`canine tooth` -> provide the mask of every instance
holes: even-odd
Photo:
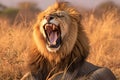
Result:
[[[46,24],[46,26],[49,26],[49,24]]]
[[[59,23],[53,19],[53,20],[50,21],[50,23],[52,23],[58,26]]]
[[[47,26],[45,26],[45,31],[47,28]]]
[[[55,42],[54,40],[53,45],[56,45],[56,41]]]
[[[55,24],[54,26],[53,24],[53,30],[57,29],[56,28]]]

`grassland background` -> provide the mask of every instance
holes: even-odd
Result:
[[[97,65],[110,68],[113,72],[117,78],[117,80],[120,80],[120,13],[120,7],[114,5],[110,3],[108,4],[102,4],[95,9],[96,10],[91,10],[89,11],[85,10],[81,12],[82,16],[82,20],[81,23],[84,27],[88,37],[90,41],[90,54],[86,61],[88,61],[96,65]],[[21,76],[22,77],[26,70],[25,67],[25,61],[27,57],[28,52],[31,46],[32,40],[32,27],[34,22],[36,18],[34,18],[33,13],[26,11],[22,11],[25,13],[18,13],[12,24],[10,23],[10,19],[6,18],[0,17],[0,80],[20,80]]]

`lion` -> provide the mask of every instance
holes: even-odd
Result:
[[[49,7],[44,11],[39,14],[37,20],[36,24],[34,25],[33,32],[33,38],[35,45],[31,47],[33,48],[30,52],[28,62],[27,61],[29,71],[25,74],[21,80],[116,80],[115,76],[114,75],[108,68],[100,67],[94,65],[84,60],[87,58],[87,57],[89,53],[89,41],[84,30],[84,28],[81,24],[81,15],[79,11],[78,11],[74,8],[69,3],[65,2],[56,2],[55,4]]]

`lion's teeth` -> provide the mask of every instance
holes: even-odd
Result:
[[[45,26],[45,30],[47,30],[47,26]]]
[[[59,28],[54,24],[46,24],[45,26],[45,30],[52,28],[50,29],[54,30],[57,30]]]
[[[45,25],[45,30],[47,30],[47,28],[48,24]]]
[[[55,24],[54,26],[53,24],[53,30],[57,29],[56,28]]]
[[[56,41],[55,42],[54,40],[53,45],[56,45]]]
[[[49,24],[46,24],[46,26],[49,26]]]

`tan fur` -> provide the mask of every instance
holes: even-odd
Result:
[[[72,7],[68,4],[64,2],[58,2],[60,3],[56,3],[52,6],[51,6],[46,10],[40,13],[37,20],[36,24],[34,26],[33,36],[35,43],[35,47],[33,46],[32,45],[33,49],[34,50],[30,51],[30,55],[28,63],[29,72],[20,80],[78,80],[76,79],[83,80],[115,80],[115,78],[114,76],[110,70],[105,68],[101,69],[98,69],[99,67],[93,65],[83,60],[88,56],[89,52],[89,43],[85,33],[84,30],[83,26],[80,24],[81,18],[80,14],[76,9]],[[58,13],[62,11],[65,13],[60,13],[65,16],[62,18],[56,18],[55,21],[59,22],[61,26],[60,26],[62,38],[62,42],[60,48],[60,49],[55,52],[49,52],[46,46],[46,37],[44,33],[43,26],[44,20],[44,16],[51,14]],[[109,78],[107,78],[103,76],[107,76]],[[104,75],[101,74],[105,73],[104,74]]]

